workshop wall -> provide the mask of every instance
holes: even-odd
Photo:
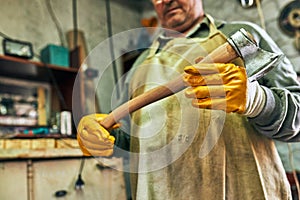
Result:
[[[255,23],[263,27],[262,21],[264,21],[266,31],[267,31],[277,44],[291,61],[294,65],[296,70],[300,75],[300,50],[295,49],[295,38],[287,35],[281,30],[278,24],[278,20],[281,10],[289,3],[293,0],[261,0],[261,10],[258,10],[257,7],[247,8],[243,8],[241,5],[240,0],[217,0],[219,1],[202,0],[203,2],[205,11],[210,14],[216,18],[222,19],[228,21],[235,21],[239,20],[248,21]],[[145,9],[142,16],[146,17],[155,16],[155,13],[150,9]],[[261,12],[262,17],[263,18],[259,17]]]
[[[281,10],[292,0],[261,0],[261,12],[263,19],[260,16],[260,12],[257,7],[249,8],[243,8],[239,2],[241,0],[233,0],[213,1],[203,0],[205,12],[212,14],[215,17],[229,21],[244,20],[248,21],[253,22],[263,27],[265,26],[266,31],[267,31],[277,44],[284,52],[294,65],[297,72],[300,73],[300,50],[298,51],[296,50],[294,42],[295,42],[295,38],[287,36],[280,28],[278,24],[278,20]],[[264,23],[261,22],[264,21]]]
[[[0,25],[0,31],[13,39],[24,40],[32,43],[36,53],[39,53],[41,49],[49,43],[61,45],[61,42],[58,31],[48,11],[46,2],[50,2],[54,13],[65,37],[63,42],[67,45],[66,33],[73,29],[72,8],[72,0],[32,0],[28,1],[16,0],[1,0]],[[105,4],[105,0],[77,0],[78,28],[84,32],[88,50],[92,50],[94,48],[102,41],[107,38],[107,22]],[[117,1],[112,0],[110,4],[113,33],[121,32],[140,25],[138,12],[123,5],[122,5]],[[126,21],[124,18],[126,15]]]
[[[39,55],[41,50],[48,44],[62,45],[68,47],[67,31],[73,30],[73,21],[72,0],[32,0],[28,1],[18,0],[1,0],[0,25],[0,32],[13,39],[30,42],[33,46],[34,53]],[[87,52],[89,53],[105,40],[108,38],[107,18],[106,7],[106,0],[77,0],[77,24],[79,30],[83,31]],[[111,20],[112,34],[119,33],[136,27],[140,27],[140,14],[134,4],[126,4],[119,0],[110,0]],[[113,72],[111,67],[103,66],[93,66],[98,67],[108,68],[101,83],[101,88],[97,90],[99,96],[101,96],[99,106],[102,112],[108,112],[110,109],[110,98],[114,84]],[[50,15],[52,9],[57,22],[57,24]],[[119,75],[122,70],[120,64],[117,65]],[[93,112],[89,106],[95,107],[89,104],[86,112]],[[125,47],[129,41],[125,39],[124,43]],[[116,47],[115,50],[117,52],[123,50]],[[2,48],[0,48],[0,54],[4,54]],[[87,98],[87,105],[89,100],[95,96]],[[87,83],[88,90],[91,84]],[[39,60],[36,56],[33,60]],[[106,49],[101,50],[110,52]],[[60,34],[63,36],[61,40]],[[49,11],[49,4],[51,9]]]

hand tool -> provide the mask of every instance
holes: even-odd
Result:
[[[253,39],[252,35],[242,28],[227,39],[227,42],[220,46],[202,59],[199,63],[227,63],[240,56],[243,60],[246,68],[248,79],[251,81],[255,81],[262,77],[266,73],[276,66],[283,57],[283,55],[266,51],[260,48]],[[108,129],[117,122],[128,114],[133,112],[145,106],[164,98],[176,93],[182,90],[187,87],[183,81],[181,74],[180,76],[163,85],[159,86],[148,91],[132,99],[118,107],[114,110],[100,123],[104,128]]]

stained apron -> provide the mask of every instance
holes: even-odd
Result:
[[[279,200],[290,199],[289,186],[279,157],[273,141],[256,132],[244,116],[236,114],[227,114],[222,111],[202,109],[198,109],[191,106],[191,100],[185,97],[183,91],[147,106],[137,111],[132,114],[131,137],[131,151],[137,153],[131,155],[131,182],[133,199],[143,200],[148,199],[160,199],[164,200],[175,199],[212,199],[216,200],[227,199],[259,200],[266,199]],[[207,38],[176,38],[169,41],[163,48],[158,50],[159,46],[158,40],[153,43],[148,56],[135,72],[130,85],[130,91],[134,97],[168,81],[182,73],[185,66],[195,64],[195,60],[200,56],[204,57],[217,47],[226,42],[226,37],[214,26],[213,19],[209,17],[210,21],[210,32]],[[242,60],[238,59],[232,62],[243,66]]]

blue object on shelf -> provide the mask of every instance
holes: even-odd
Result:
[[[69,50],[66,48],[62,46],[52,45],[54,44],[49,44],[41,50],[41,61],[45,63],[50,64],[66,67],[69,67]]]
[[[22,132],[25,134],[33,135],[40,134],[48,134],[49,132],[49,128],[33,128],[31,129],[27,129]]]

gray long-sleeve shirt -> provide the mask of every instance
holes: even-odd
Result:
[[[248,119],[258,132],[271,138],[283,141],[300,141],[300,85],[297,79],[297,75],[290,61],[285,57],[277,66],[262,78],[258,81],[266,93],[266,104],[263,110],[257,117]],[[249,23],[236,22],[234,23],[225,23],[222,30],[225,34],[227,29],[234,29],[236,30],[242,27],[244,28],[252,34],[260,47],[268,51],[278,53],[282,53],[280,49],[265,31],[256,25]]]

